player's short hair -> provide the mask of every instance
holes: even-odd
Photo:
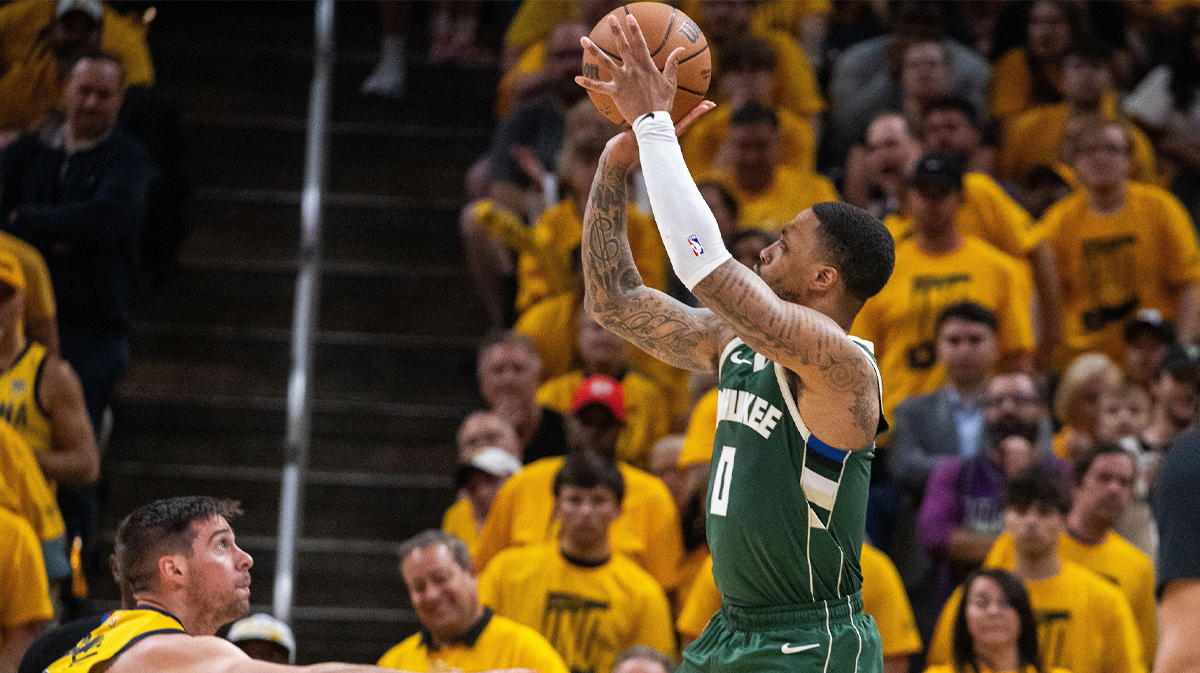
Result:
[[[1020,626],[1017,644],[1019,661],[1018,670],[1027,670],[1028,666],[1040,671],[1041,667],[1037,635],[1037,621],[1032,610],[1028,594],[1021,580],[1010,572],[996,568],[980,569],[972,574],[962,583],[962,596],[955,618],[952,645],[952,659],[955,671],[962,672],[970,670],[977,671],[983,670],[978,661],[972,637],[968,628],[966,614],[970,588],[976,580],[982,577],[989,578],[999,584],[1007,603],[1019,614]]]
[[[993,334],[998,333],[998,319],[994,312],[978,303],[971,301],[960,301],[947,306],[939,313],[935,325],[935,334],[940,338],[941,331],[946,322],[953,319],[957,319],[973,323],[986,325]]]
[[[760,124],[767,124],[777,131],[781,128],[778,116],[770,107],[756,101],[748,101],[731,114],[730,127],[745,126]]]
[[[618,503],[623,502],[625,491],[624,479],[615,463],[606,460],[588,451],[569,453],[565,458],[562,466],[556,475],[553,484],[554,497],[559,497],[563,488],[569,486],[586,489],[601,487],[608,489],[615,497]]]
[[[242,514],[240,504],[236,501],[205,496],[184,496],[155,501],[137,508],[123,519],[118,529],[115,548],[116,563],[121,577],[136,592],[155,589],[159,578],[158,561],[163,556],[178,554],[191,557],[193,541],[197,534],[192,525],[218,516],[230,520]]]
[[[883,223],[857,206],[841,202],[825,202],[814,205],[812,209],[820,224],[816,229],[822,241],[830,263],[838,272],[849,295],[862,302],[877,294],[885,285],[890,277],[895,264],[895,247],[893,237]]]
[[[661,665],[666,673],[674,673],[675,665],[672,659],[657,649],[648,645],[636,644],[628,647],[621,651],[617,656],[612,667],[615,672],[624,662],[632,660],[645,660]]]
[[[1098,442],[1093,448],[1074,461],[1073,472],[1074,485],[1078,486],[1082,484],[1085,477],[1097,459],[1104,455],[1120,455],[1128,458],[1136,471],[1137,467],[1137,462],[1133,456],[1119,445],[1112,442]]]
[[[398,557],[401,564],[418,549],[423,549],[439,545],[443,545],[447,548],[456,564],[464,570],[470,571],[474,566],[474,562],[466,543],[456,535],[439,529],[428,529],[403,541],[397,549]]]
[[[767,40],[755,37],[738,38],[730,44],[722,48],[718,60],[721,73],[740,72],[760,72],[775,71],[778,59],[775,50]]]
[[[1065,477],[1056,469],[1036,462],[1009,478],[1006,488],[1006,508],[1025,513],[1030,507],[1041,505],[1066,515],[1070,511],[1072,503],[1072,495]]]
[[[927,120],[931,112],[954,111],[962,114],[972,126],[979,127],[979,117],[977,107],[964,97],[956,95],[943,95],[931,99],[924,107],[922,114],[922,121]]]

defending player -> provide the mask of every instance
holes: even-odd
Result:
[[[251,556],[237,547],[228,519],[242,512],[235,502],[206,497],[190,496],[156,501],[132,512],[122,523],[117,533],[116,558],[123,579],[131,585],[137,608],[113,612],[66,656],[49,666],[46,673],[282,673],[295,667],[253,660],[234,644],[213,635],[222,626],[249,614]],[[391,669],[336,663],[301,667],[314,673],[394,673]]]
[[[718,421],[707,505],[707,530],[717,585],[724,597],[722,609],[684,653],[683,671],[883,671],[879,635],[872,619],[861,612],[859,559],[875,435],[886,426],[880,414],[881,383],[869,344],[846,335],[863,302],[883,288],[894,266],[894,245],[884,225],[859,209],[842,203],[821,203],[799,214],[761,255],[757,274],[732,259],[723,246],[716,222],[688,174],[670,119],[679,49],[671,55],[663,72],[656,70],[635,19],[627,17],[627,24],[611,19],[621,66],[585,38],[583,46],[612,72],[612,82],[576,78],[584,88],[610,95],[633,128],[610,141],[602,157],[585,215],[583,260],[587,306],[603,325],[673,366],[720,373]],[[640,157],[654,213],[675,272],[707,309],[693,309],[643,285],[630,254],[625,230],[627,170]],[[712,106],[705,102],[680,123],[679,130]]]

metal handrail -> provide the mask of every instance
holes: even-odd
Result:
[[[305,179],[301,202],[301,230],[292,335],[292,366],[289,378],[287,400],[286,452],[282,478],[279,514],[278,547],[273,610],[276,617],[290,624],[293,607],[296,544],[302,525],[304,480],[311,441],[311,387],[313,342],[317,330],[320,292],[322,201],[326,186],[327,144],[331,80],[335,53],[334,36],[334,0],[317,0],[314,19],[315,39],[314,73],[310,91],[305,163]]]

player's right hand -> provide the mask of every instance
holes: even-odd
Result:
[[[632,167],[638,160],[638,150],[636,138],[633,131],[629,129],[615,136],[608,141],[602,157],[603,161],[610,165],[620,167]],[[716,107],[716,103],[705,99],[675,124],[676,137],[680,135],[697,119],[703,114]]]

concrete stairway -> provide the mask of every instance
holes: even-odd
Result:
[[[369,72],[378,40],[375,3],[338,3],[338,59],[335,80],[320,333],[315,356],[313,443],[297,581],[295,625],[302,663],[330,659],[367,663],[417,628],[393,556],[398,540],[437,524],[453,496],[453,435],[458,422],[474,405],[474,348],[484,326],[464,268],[456,227],[463,174],[488,143],[495,73],[413,65],[409,96],[398,102],[360,99],[356,88]],[[150,34],[161,87],[175,97],[184,111],[197,182],[193,227],[176,281],[143,295],[134,331],[133,362],[118,394],[115,434],[104,461],[107,498],[101,518],[108,540],[130,508],[159,497],[199,493],[239,499],[247,513],[235,526],[241,545],[256,557],[252,603],[265,610],[271,601],[289,347],[308,90],[311,73],[312,3],[163,3]],[[111,582],[97,577],[94,595],[102,602],[115,596]]]

